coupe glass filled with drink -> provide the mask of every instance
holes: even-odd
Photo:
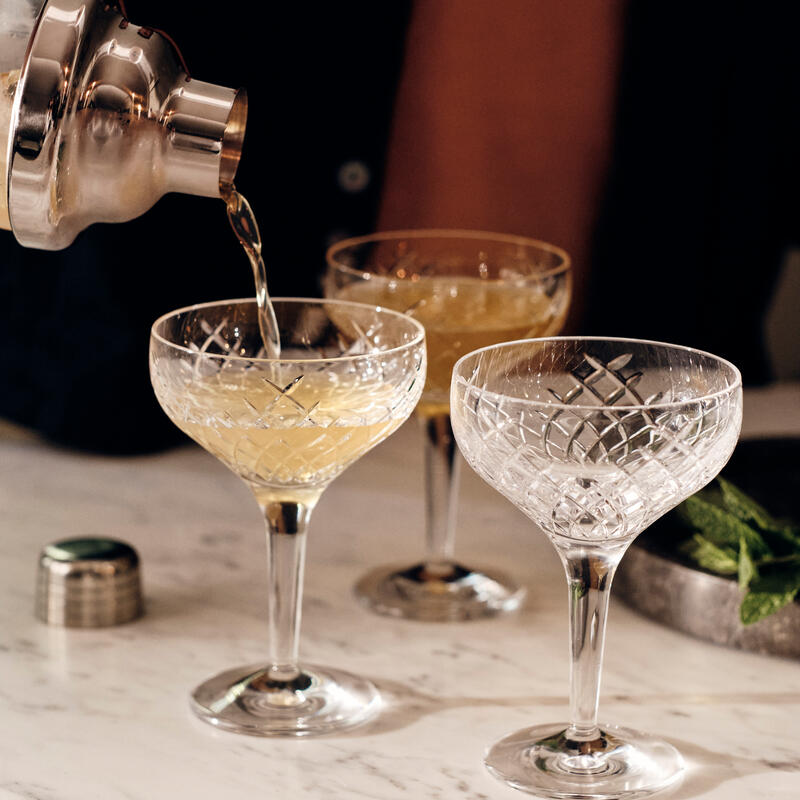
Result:
[[[225,301],[185,308],[163,316],[153,324],[150,347],[151,378],[158,401],[173,422],[241,478],[251,490],[267,522],[270,653],[263,663],[230,669],[201,684],[192,694],[193,710],[206,721],[229,730],[251,734],[303,736],[341,730],[368,720],[378,710],[379,698],[371,682],[339,670],[297,662],[306,533],[311,514],[323,491],[344,469],[393,432],[409,416],[422,392],[426,363],[423,328],[419,323],[392,310],[341,301],[278,299],[270,305],[264,291],[258,300]]]
[[[466,565],[454,557],[459,462],[451,428],[449,391],[451,371],[457,359],[469,351],[495,342],[558,333],[564,321],[570,298],[570,260],[565,252],[551,245],[522,237],[458,230],[421,230],[381,233],[340,242],[328,250],[327,296],[374,304],[404,312],[425,326],[429,361],[427,381],[417,412],[425,436],[426,552],[416,563],[379,567],[365,576],[355,587],[360,600],[379,613],[408,618],[447,621],[494,615],[518,608],[525,590],[511,577],[499,571]]]

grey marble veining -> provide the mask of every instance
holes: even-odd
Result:
[[[455,625],[418,623],[374,617],[357,605],[350,590],[356,578],[371,565],[418,556],[422,547],[421,451],[413,422],[334,481],[314,513],[309,544],[300,657],[367,675],[379,686],[385,705],[377,721],[344,735],[305,741],[264,740],[217,731],[195,719],[188,708],[188,690],[217,670],[262,659],[266,638],[263,528],[257,508],[246,488],[214,459],[192,446],[158,456],[124,459],[81,456],[22,438],[0,439],[0,543],[2,562],[0,617],[0,800],[156,800],[178,798],[368,800],[499,800],[525,797],[493,780],[482,766],[482,751],[503,734],[526,725],[563,719],[567,713],[566,591],[561,567],[547,540],[514,508],[465,469],[457,550],[465,559],[510,570],[531,588],[525,610],[513,617]],[[681,749],[690,767],[676,800],[788,800],[800,797],[800,663],[723,649],[656,625],[612,600],[601,702],[601,718],[661,735]],[[141,556],[147,614],[139,621],[110,630],[48,629],[32,617],[36,557],[42,545],[57,538],[110,534],[134,544]]]

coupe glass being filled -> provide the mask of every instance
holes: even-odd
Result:
[[[204,720],[227,730],[258,735],[304,736],[342,730],[369,720],[379,709],[379,694],[370,682],[340,670],[297,662],[306,533],[311,514],[325,488],[348,466],[396,430],[411,413],[422,392],[426,365],[424,330],[419,323],[396,312],[356,303],[280,298],[272,303],[280,341],[280,355],[269,358],[259,323],[259,305],[253,300],[217,302],[178,310],[158,319],[152,327],[150,354],[151,377],[156,396],[171,420],[248,484],[266,520],[269,594],[269,653],[263,663],[229,669],[198,686],[192,694],[192,708]]]

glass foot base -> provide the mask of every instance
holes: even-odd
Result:
[[[373,611],[385,615],[425,621],[455,621],[494,616],[519,609],[527,591],[505,574],[496,571],[486,572],[469,569],[456,564],[439,566],[419,564],[410,567],[383,567],[370,572],[356,584],[355,593],[359,600]]]
[[[593,742],[577,742],[568,740],[564,724],[536,726],[515,732],[495,744],[486,755],[485,764],[493,775],[513,787],[542,797],[602,800],[643,798],[673,786],[681,779],[684,768],[683,758],[674,747],[638,731],[612,726],[603,726],[601,736]]]
[[[380,697],[376,688],[368,681],[345,672],[324,667],[303,666],[299,675],[290,680],[279,680],[262,665],[252,665],[226,671],[201,684],[191,694],[191,706],[195,714],[208,723],[224,730],[258,736],[312,736],[342,731],[364,723],[376,715],[380,706]]]

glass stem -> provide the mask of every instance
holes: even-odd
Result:
[[[270,657],[268,676],[270,680],[278,682],[292,682],[301,674],[298,665],[298,649],[307,530],[311,509],[300,503],[275,501],[262,506],[267,526],[267,552],[269,635]]]
[[[606,623],[611,585],[616,568],[625,550],[624,546],[614,549],[603,549],[587,547],[570,548],[559,553],[566,571],[569,593],[570,637],[570,725],[565,736],[574,742],[587,744],[587,750],[591,750],[590,742],[599,742],[601,735],[597,720],[598,706]]]
[[[426,509],[425,521],[427,550],[425,564],[430,571],[449,573],[452,569],[454,550],[456,504],[460,470],[460,461],[449,414],[443,413],[420,418],[424,436]]]

